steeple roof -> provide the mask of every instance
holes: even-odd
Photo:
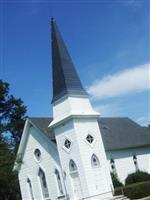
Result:
[[[67,50],[66,46],[60,33],[57,26],[56,22],[52,17],[51,22],[51,28],[52,36],[51,34],[52,40],[52,66],[53,86],[53,96],[52,103],[56,101],[62,97],[66,95],[73,96],[71,95],[78,96],[87,96],[87,94],[83,87],[76,71],[73,62],[72,64],[72,60]]]

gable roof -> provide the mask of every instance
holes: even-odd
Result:
[[[70,56],[67,49],[62,37],[59,31],[55,20],[52,17],[51,24],[51,29],[52,35],[51,33],[52,39],[52,65],[53,85],[53,96],[52,103],[64,96],[67,95],[78,95],[87,96],[87,94],[83,87],[76,71],[74,65]]]
[[[150,129],[146,127],[143,127],[128,118],[106,118],[100,117],[98,121],[101,132],[105,150],[115,150],[131,148],[146,146],[150,146]],[[49,123],[52,121],[52,118],[29,118],[30,121],[45,134],[53,141],[55,141],[55,137],[54,132],[50,131],[48,128]]]
[[[56,143],[55,145],[53,142],[57,143],[56,142],[55,137],[53,131],[49,132],[48,126],[49,124],[52,120],[52,118],[47,118],[45,117],[41,118],[35,117],[37,118],[28,118],[25,122],[25,123],[21,139],[17,153],[16,159],[14,163],[13,170],[13,171],[17,171],[19,170],[21,165],[20,160],[21,162],[24,155],[25,150],[29,136],[30,132],[29,130],[31,126],[36,127],[34,128],[39,129],[39,131],[47,137],[47,139],[49,138],[51,140],[48,140],[51,143],[56,150],[57,151]]]
[[[138,124],[130,119],[128,118],[99,118],[98,123],[99,121],[99,126],[101,131],[102,137],[104,144],[106,150],[114,150],[132,148],[146,146],[150,146],[150,129],[147,127],[143,127]]]
[[[32,121],[30,122],[32,123],[38,128],[46,135],[52,140],[56,139],[55,138],[55,136],[53,132],[51,131],[50,133],[48,126],[53,119],[54,118],[41,117],[43,118],[39,117],[32,117],[28,119],[30,120],[28,121]]]

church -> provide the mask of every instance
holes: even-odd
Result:
[[[117,174],[119,179],[123,184],[128,174],[140,170],[150,172],[150,128],[141,126],[128,118],[102,118],[93,108],[90,102],[89,97],[82,84],[77,73],[62,37],[57,26],[56,22],[53,18],[51,21],[52,61],[53,95],[52,102],[53,116],[48,118],[38,118],[40,117],[29,118],[26,120],[13,171],[17,171],[21,192],[22,200],[55,200],[59,199],[66,200],[77,200],[81,199],[92,200],[105,200],[113,199],[113,187],[110,172]]]

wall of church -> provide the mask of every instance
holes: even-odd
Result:
[[[73,121],[71,120],[66,123],[64,123],[59,126],[55,128],[55,132],[57,143],[59,153],[62,167],[63,171],[66,175],[65,178],[65,182],[70,199],[74,199],[75,193],[74,195],[75,190],[73,188],[73,183],[72,178],[69,167],[69,163],[72,158],[76,164],[78,168],[80,164],[81,165],[80,153],[78,148],[78,144],[75,132],[74,133],[74,128]],[[64,146],[65,139],[70,139],[68,140],[72,142],[70,150],[67,151],[67,150]],[[85,191],[88,192],[86,189],[86,182],[84,178],[84,170],[80,171],[80,176],[84,179],[84,183]]]
[[[31,199],[31,196],[28,183],[27,184],[27,179],[29,178],[31,182],[34,199],[38,199],[42,200],[43,196],[40,181],[38,174],[40,167],[45,173],[46,179],[49,195],[51,197],[46,199],[55,199],[59,196],[60,196],[59,192],[55,173],[55,169],[59,170],[61,172],[56,145],[49,141],[47,137],[37,129],[32,126],[29,130],[30,132],[25,152],[23,159],[23,163],[19,172],[19,179],[22,197],[23,200],[27,200]],[[35,149],[39,149],[41,152],[41,159],[40,161],[36,161],[34,154]],[[64,191],[64,187],[63,185],[63,189]]]
[[[136,168],[133,159],[133,155],[135,155],[137,159],[137,163],[139,170],[145,171],[149,173],[150,173],[150,147],[144,147],[142,148],[134,148],[122,150],[111,151],[107,151],[106,153],[108,161],[110,167],[110,171],[112,171],[110,163],[110,160],[113,159],[115,164],[115,168],[120,181],[124,183],[125,180],[128,175],[128,174],[132,173],[136,171]]]
[[[104,157],[99,156],[98,152],[103,155],[103,151],[100,147],[99,143],[95,142],[93,146],[91,146],[87,143],[85,139],[87,134],[89,133],[97,139],[97,135],[95,131],[95,122],[86,120],[79,120],[71,121],[65,124],[62,124],[57,131],[57,136],[60,136],[59,142],[59,146],[62,156],[62,163],[63,169],[66,173],[66,177],[64,177],[66,186],[71,195],[69,196],[73,199],[74,196],[73,185],[69,168],[69,163],[70,159],[74,160],[79,168],[80,168],[79,175],[81,179],[79,184],[84,185],[81,192],[88,196],[91,196],[95,193],[100,193],[99,187],[100,188],[105,186],[98,187],[100,186],[95,183],[103,178],[103,172],[99,168],[91,169],[91,155],[94,153],[98,155],[100,161],[100,165],[101,169],[106,166],[103,162]],[[23,163],[19,172],[19,178],[21,191],[23,200],[27,200],[31,199],[30,195],[29,187],[27,181],[28,177],[31,181],[34,199],[43,199],[42,191],[38,174],[39,168],[40,168],[45,172],[49,195],[51,199],[55,199],[60,195],[55,174],[55,170],[56,168],[61,172],[57,149],[55,144],[50,141],[40,130],[33,127],[33,126],[29,129],[29,133],[30,132],[23,159]],[[129,173],[135,172],[136,170],[133,160],[133,155],[136,155],[137,159],[138,166],[140,170],[150,172],[150,147],[145,147],[141,148],[135,148],[123,150],[109,151],[106,152],[108,162],[107,163],[111,172],[110,159],[112,159],[115,161],[115,165],[116,171],[121,182],[123,182]],[[71,150],[67,152],[63,147],[64,140],[67,136],[72,142]],[[37,162],[34,155],[34,150],[38,148],[41,152],[41,161]],[[86,180],[84,177],[88,177],[88,185]],[[87,185],[92,189],[87,190]],[[82,164],[84,164],[85,168],[81,168]],[[75,130],[78,134],[73,134]],[[63,186],[63,191],[65,192],[64,184]],[[60,175],[62,180],[61,173]]]
[[[88,98],[80,97],[67,97],[57,102],[53,107],[53,111],[54,119],[57,120],[55,119],[59,120],[68,116],[73,115],[71,114],[76,115],[76,114],[79,115],[98,114],[93,109]]]
[[[97,195],[103,193],[107,193],[111,192],[112,187],[112,183],[110,179],[109,170],[108,172],[109,167],[107,166],[107,162],[104,148],[98,124],[96,119],[91,119],[93,118],[85,119],[87,118],[83,119],[75,119],[74,121],[76,134],[77,136],[79,147],[80,152],[83,166],[85,166],[84,172],[87,179],[88,185],[89,196],[93,196],[97,194]],[[91,158],[94,153],[98,158],[100,162],[100,166],[96,168],[92,167]],[[94,139],[94,142],[90,145],[86,140],[86,138],[88,134],[92,135]]]
[[[96,119],[83,119],[78,119],[70,120],[66,123],[62,124],[55,129],[56,137],[62,165],[63,169],[66,173],[66,183],[71,200],[74,199],[76,195],[76,191],[78,190],[78,186],[81,188],[78,194],[80,193],[82,197],[86,198],[95,195],[95,196],[104,193],[106,193],[110,198],[111,194],[111,189],[110,185],[112,184],[109,173],[109,167],[106,165],[108,164],[105,156],[105,152],[103,146],[102,140],[100,136],[99,129]],[[77,166],[78,170],[79,178],[75,180],[70,171],[69,166],[69,160],[73,159]],[[92,168],[91,161],[92,154],[96,154],[99,159],[100,163],[99,167]],[[63,146],[66,138],[70,140],[72,144],[70,150],[67,151]],[[89,133],[94,137],[95,141],[92,145],[88,144],[86,138]],[[76,181],[75,186],[74,181]]]

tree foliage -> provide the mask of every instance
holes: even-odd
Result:
[[[148,182],[140,182],[124,186],[123,188],[121,187],[115,188],[114,194],[115,196],[122,195],[122,194],[129,198],[130,199],[139,199],[150,196],[150,181],[146,181]],[[149,200],[146,198],[145,198],[145,199]]]
[[[125,182],[126,186],[127,185],[135,183],[142,182],[150,181],[150,174],[146,172],[142,171],[137,171],[137,172],[129,174],[126,179]]]
[[[119,180],[116,174],[115,173],[111,173],[112,182],[114,187],[115,188],[120,187],[124,186],[123,185]]]
[[[25,117],[26,112],[26,108],[23,104],[23,101],[19,98],[15,98],[13,95],[9,94],[9,85],[8,83],[1,80],[0,81],[0,200],[20,200],[21,198],[20,199],[19,185],[17,177],[12,171],[16,155],[17,148],[20,141],[26,116]]]
[[[18,99],[14,97],[15,96],[9,94],[9,84],[0,80],[0,135],[4,137],[9,135],[11,140],[11,144],[14,145],[18,144],[20,140],[24,123],[25,119],[26,108],[23,104],[23,102],[19,97]]]

